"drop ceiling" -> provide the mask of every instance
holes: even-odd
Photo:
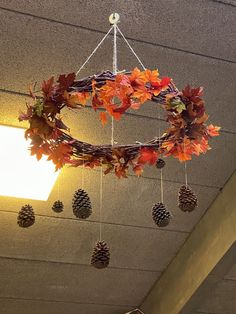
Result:
[[[85,187],[91,198],[93,206],[93,215],[87,221],[78,221],[72,214],[71,201],[74,191],[81,186],[81,170],[66,168],[60,173],[59,178],[47,201],[30,201],[36,212],[36,224],[28,230],[22,230],[16,225],[17,211],[30,200],[0,197],[0,266],[2,277],[0,284],[0,303],[4,314],[58,314],[63,313],[100,314],[122,314],[140,305],[155,282],[180,249],[186,239],[236,168],[236,113],[234,100],[236,96],[235,80],[236,72],[236,38],[234,32],[236,25],[236,1],[187,0],[137,1],[13,1],[0,0],[0,111],[0,123],[18,126],[17,116],[27,100],[27,88],[29,83],[38,82],[53,75],[77,70],[109,28],[108,17],[113,10],[119,13],[121,20],[120,27],[145,65],[150,68],[158,67],[161,74],[172,76],[180,89],[189,83],[195,86],[204,85],[207,110],[210,115],[210,122],[222,126],[221,136],[212,140],[212,149],[207,155],[196,158],[188,165],[189,182],[199,197],[199,208],[191,214],[182,213],[176,206],[176,198],[179,187],[184,181],[183,165],[174,160],[168,160],[164,173],[164,201],[173,214],[172,223],[164,229],[158,229],[154,224],[150,214],[153,203],[160,200],[160,172],[147,168],[142,179],[131,176],[125,180],[117,180],[111,175],[105,176],[103,190],[102,232],[111,249],[111,263],[107,270],[95,270],[90,265],[90,257],[94,244],[99,236],[99,171],[85,171]],[[137,112],[127,114],[121,122],[115,124],[115,138],[118,143],[129,143],[151,139],[160,126],[162,130],[166,128],[164,117],[158,120],[157,105],[150,103]],[[88,108],[76,114],[68,111],[64,112],[64,118],[71,127],[72,134],[76,137],[92,143],[110,143],[110,127],[101,128],[97,115]],[[112,68],[112,37],[109,37],[80,75],[84,76]],[[118,68],[128,70],[138,65],[129,50],[119,37],[118,42]],[[52,212],[51,207],[54,201],[59,198],[65,203],[65,211],[60,215]]]

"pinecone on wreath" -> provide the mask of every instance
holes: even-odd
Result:
[[[98,241],[95,246],[93,252],[91,259],[91,265],[99,269],[105,268],[109,265],[110,259],[110,250],[105,241]]]
[[[179,191],[179,197],[178,195],[179,200],[179,204],[178,205],[181,210],[185,212],[187,211],[190,212],[194,210],[197,206],[198,204],[197,197],[190,187],[185,185],[182,185]]]
[[[63,211],[64,207],[63,202],[59,200],[55,201],[52,207],[52,210],[57,213],[61,213]]]
[[[166,209],[165,205],[161,202],[155,204],[152,209],[152,217],[154,221],[158,227],[164,227],[168,225],[170,221],[171,216],[170,212]]]
[[[18,214],[17,222],[19,226],[23,228],[27,228],[31,226],[35,223],[35,218],[34,211],[31,205],[28,205],[30,204],[22,206],[22,207]]]
[[[164,168],[165,164],[166,164],[164,160],[160,158],[159,157],[156,163],[156,168],[160,169]]]
[[[90,199],[86,191],[82,189],[78,189],[74,194],[72,202],[72,207],[74,215],[78,218],[84,219],[88,218],[91,214],[92,212],[92,208]]]

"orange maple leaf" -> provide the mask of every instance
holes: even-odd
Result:
[[[87,92],[78,92],[77,95],[79,101],[81,105],[85,106],[85,105],[90,98],[90,94]]]
[[[103,126],[105,126],[107,123],[107,116],[106,112],[100,112],[99,115],[99,117]]]
[[[152,84],[153,83],[159,82],[160,81],[159,77],[159,73],[157,69],[152,71],[148,69],[146,69],[146,70],[142,72],[141,76],[145,82],[146,83],[148,82]]]
[[[56,166],[56,170],[57,170],[63,167],[64,164],[70,160],[72,153],[72,148],[69,144],[65,143],[61,143],[57,146],[52,148],[48,158],[48,160],[52,160],[53,162]]]
[[[121,113],[119,112],[114,111],[117,109],[116,105],[112,104],[107,105],[105,104],[104,106],[108,113],[113,117],[114,117],[115,120],[119,121],[121,117]]]
[[[111,102],[111,99],[116,96],[116,82],[110,81],[106,81],[106,84],[102,87],[100,88],[99,93],[99,97],[106,102]]]
[[[37,160],[39,161],[41,159],[43,155],[48,155],[50,152],[50,148],[48,143],[44,143],[44,144],[40,146],[34,145],[30,147],[31,155],[36,155]]]
[[[139,102],[137,102],[131,101],[131,106],[130,107],[135,110],[141,109],[140,108],[141,105],[143,105]]]
[[[219,136],[219,131],[221,128],[222,127],[215,126],[211,124],[208,126],[207,127],[207,131],[208,135],[212,136],[210,137]]]
[[[177,154],[175,155],[177,159],[178,158],[180,162],[182,162],[186,161],[191,160],[191,154],[190,154],[186,152],[181,149],[177,148]]]
[[[93,78],[92,83],[92,97],[94,97],[96,93],[96,82]]]
[[[150,100],[152,96],[151,94],[146,87],[141,87],[143,88],[139,87],[141,88],[136,89],[134,93],[133,92],[133,97],[139,100],[141,102],[139,103],[144,103],[145,101]]]
[[[136,67],[131,73],[129,76],[129,79],[132,86],[138,85],[142,85],[144,86],[146,81],[145,80],[141,71]]]
[[[143,171],[143,170],[142,166],[137,164],[137,166],[136,164],[133,168],[134,173],[139,177],[142,175]]]
[[[119,178],[127,178],[127,174],[128,168],[127,166],[119,164],[117,164],[114,169],[115,171],[115,175]]]
[[[175,142],[173,141],[164,141],[162,144],[161,148],[167,151],[167,152],[171,151],[174,147],[175,146]]]
[[[81,93],[77,92],[69,93],[66,91],[64,91],[63,97],[65,101],[67,106],[71,108],[78,108],[78,106],[85,105],[87,100],[90,98],[89,93]]]
[[[208,139],[204,137],[203,136],[200,142],[199,141],[199,146],[201,150],[202,153],[206,153],[207,151],[211,149],[208,143]]]

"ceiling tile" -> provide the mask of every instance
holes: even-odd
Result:
[[[139,303],[158,277],[158,273],[126,270],[118,270],[112,269],[98,270],[91,267],[83,266],[41,262],[6,259],[0,259],[0,267],[2,271],[2,277],[0,287],[2,297],[23,298],[63,302],[93,303],[124,306],[124,312],[127,307],[131,308]],[[122,314],[122,307],[120,311]]]
[[[235,11],[229,6],[224,5],[222,1],[205,1],[203,6],[201,2],[185,0],[180,2],[171,0],[165,0],[149,2],[143,1],[127,1],[123,0],[116,2],[110,0],[102,1],[74,1],[70,2],[70,9],[66,11],[67,3],[65,0],[58,1],[56,6],[45,0],[39,2],[31,1],[13,1],[1,0],[1,6],[27,13],[81,26],[102,31],[107,31],[108,27],[108,18],[111,13],[115,11],[120,14],[121,22],[120,28],[125,32],[127,36],[152,43],[193,52],[236,61],[233,47],[236,45],[234,34],[232,30],[236,27],[235,22]]]
[[[2,313],[11,314],[33,314],[31,313],[38,314],[66,314],[64,313],[73,314],[79,314],[77,313],[86,314],[123,314],[131,308],[127,306],[122,307],[118,306],[114,306],[94,304],[85,304],[67,303],[59,301],[59,302],[48,301],[28,300],[6,298],[4,299],[0,299],[0,305]]]
[[[102,37],[102,34],[95,34],[83,29],[75,29],[65,26],[35,19],[28,16],[17,15],[10,12],[0,11],[1,20],[0,28],[2,32],[0,40],[1,46],[1,88],[18,91],[26,92],[29,83],[37,81],[39,83],[44,79],[48,78],[55,74],[76,71],[84,61]],[[234,108],[232,100],[236,95],[235,81],[236,69],[235,64],[209,59],[200,56],[188,55],[178,51],[169,51],[160,47],[148,46],[143,43],[135,43],[134,47],[148,68],[158,67],[162,75],[170,75],[180,90],[189,83],[194,86],[204,85],[207,111],[210,115],[210,121],[221,126],[227,130],[236,132],[235,123],[235,117],[232,113]],[[91,75],[105,69],[111,69],[112,63],[112,39],[110,38],[104,43],[104,47],[98,50],[85,69],[81,72],[81,76]],[[120,43],[118,54],[119,58],[119,68],[129,70],[138,64],[122,42]],[[146,104],[134,114],[147,115],[154,118],[158,116],[157,104]],[[24,40],[21,39],[24,33]]]
[[[99,240],[99,224],[69,219],[59,219],[47,217],[36,217],[36,222],[34,226],[26,230],[19,228],[16,222],[17,216],[14,212],[0,212],[1,222],[1,235],[4,240],[0,245],[0,251],[2,256],[55,261],[75,263],[90,264],[91,255],[96,241]],[[157,229],[148,229],[126,226],[104,224],[102,227],[102,237],[108,244],[111,250],[111,266],[121,268],[131,268],[158,271],[163,270],[174,256],[187,237],[186,233],[166,231],[162,231]]]

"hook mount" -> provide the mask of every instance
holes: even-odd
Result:
[[[118,13],[112,13],[109,17],[109,21],[111,25],[113,25],[119,23],[120,19],[120,17]]]

